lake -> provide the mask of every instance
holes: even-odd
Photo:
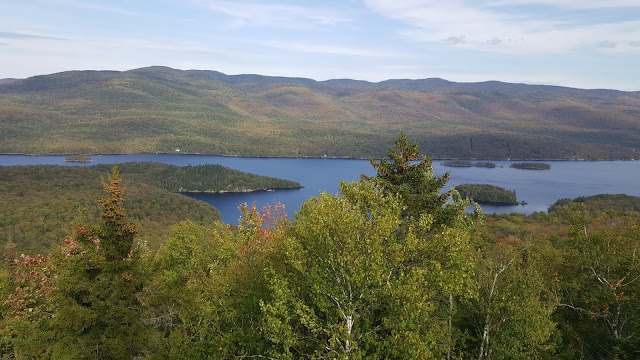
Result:
[[[126,154],[122,155],[92,155],[93,163],[74,163],[65,161],[66,156],[0,155],[0,165],[38,165],[43,164],[77,166],[119,162],[150,161],[180,166],[208,164],[218,164],[246,172],[298,181],[305,188],[292,190],[279,190],[271,192],[233,193],[214,194],[194,193],[187,195],[211,204],[220,210],[225,223],[237,223],[239,215],[237,204],[255,202],[259,208],[277,201],[286,205],[288,215],[292,215],[307,198],[318,195],[323,191],[333,194],[338,192],[339,181],[357,181],[361,174],[372,175],[376,174],[367,160],[353,159],[281,158],[257,158],[170,154]],[[446,167],[441,165],[441,161],[435,159],[433,168],[436,175],[441,175],[448,171],[452,174],[449,186],[465,183],[478,183],[496,185],[517,192],[518,201],[525,201],[528,205],[504,206],[482,205],[484,213],[501,213],[520,212],[528,214],[545,210],[558,199],[592,195],[603,193],[622,193],[639,196],[640,161],[543,161],[552,165],[551,170],[529,170],[508,168],[513,161],[493,161],[498,168],[458,167]]]

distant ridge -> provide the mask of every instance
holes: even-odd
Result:
[[[401,130],[419,142],[423,153],[440,158],[495,159],[634,159],[640,158],[640,93],[601,89],[588,90],[557,86],[517,84],[495,81],[459,83],[438,78],[420,79],[393,79],[379,82],[345,79],[319,81],[305,78],[270,76],[254,74],[230,75],[210,70],[178,70],[158,65],[126,71],[72,71],[20,79],[0,79],[0,153],[98,153],[169,152],[256,156],[369,157],[383,156],[386,148]]]
[[[20,79],[10,78],[3,78],[5,79],[0,79],[0,85],[13,83],[14,82],[19,80]]]

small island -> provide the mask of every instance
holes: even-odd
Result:
[[[448,160],[450,161],[445,161],[440,164],[444,166],[461,167],[476,167],[495,168],[496,166],[494,163],[490,162],[472,162],[468,160]]]
[[[511,205],[526,204],[523,202],[521,203],[517,201],[515,190],[508,190],[497,186],[485,184],[462,184],[456,187],[456,189],[463,198],[470,198],[479,203],[488,203],[502,205]]]
[[[71,155],[66,157],[65,161],[70,162],[91,162],[92,160],[89,156],[85,155]]]
[[[550,164],[542,163],[538,163],[527,162],[523,163],[514,163],[510,165],[510,168],[526,169],[533,170],[547,170],[551,169],[551,165]]]

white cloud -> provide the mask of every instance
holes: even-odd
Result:
[[[329,26],[352,21],[341,12],[301,6],[288,5],[273,3],[254,3],[220,0],[203,0],[198,2],[206,8],[211,11],[224,14],[231,18],[231,25],[235,27],[269,27],[290,29]]]
[[[366,6],[380,14],[404,22],[408,27],[398,33],[412,40],[445,44],[468,49],[520,54],[533,53],[561,53],[580,48],[591,48],[597,51],[608,51],[612,48],[602,48],[601,43],[615,43],[621,45],[614,48],[619,52],[638,52],[640,48],[629,45],[640,38],[640,21],[621,21],[613,23],[573,23],[564,18],[553,18],[534,13],[508,13],[494,2],[489,8],[470,1],[456,0],[443,1],[415,0],[400,1],[394,0],[365,0]],[[534,3],[547,4],[548,0],[520,0],[520,3]],[[563,0],[560,4],[570,4],[570,0]],[[596,6],[595,2],[587,2],[592,6]],[[620,4],[629,2],[616,1]]]
[[[149,14],[140,12],[132,11],[126,9],[107,6],[94,4],[92,3],[80,1],[70,0],[65,0],[60,3],[74,8],[90,10],[120,15],[127,16],[144,17],[149,16]]]
[[[61,37],[57,37],[21,32],[4,32],[0,31],[0,38],[8,39],[21,40],[65,40],[67,40]]]
[[[488,0],[485,5],[492,6],[504,6],[527,5],[540,5],[568,9],[602,9],[609,8],[632,7],[640,7],[640,3],[636,0]]]
[[[152,65],[162,65],[176,67],[180,60],[185,58],[209,64],[207,68],[215,68],[223,64],[242,64],[245,53],[239,54],[232,51],[182,42],[160,41],[142,38],[78,37],[67,41],[55,42],[44,39],[35,39],[28,41],[10,41],[7,47],[11,52],[11,56],[0,56],[0,78],[7,77],[26,77],[34,75],[64,71],[89,69],[96,70],[125,70]],[[14,65],[20,63],[20,68]]]
[[[261,45],[274,48],[291,51],[320,54],[353,56],[366,57],[391,58],[394,57],[404,57],[408,55],[387,51],[389,50],[376,50],[353,47],[304,43],[298,43],[274,41],[261,42]]]

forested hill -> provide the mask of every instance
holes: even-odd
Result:
[[[172,192],[244,192],[260,190],[285,189],[300,189],[302,184],[293,181],[248,173],[218,165],[207,164],[203,165],[182,167],[150,162],[119,163],[120,172],[126,176],[144,176],[144,183],[150,183],[165,190]],[[102,164],[93,166],[94,169],[104,172],[109,171],[113,165]]]
[[[390,144],[399,131],[404,131],[418,141],[424,153],[440,158],[547,159],[627,159],[640,157],[640,93],[609,90],[586,90],[554,86],[514,84],[493,81],[477,83],[456,83],[441,79],[389,80],[377,83],[345,79],[322,81],[300,78],[275,77],[256,75],[226,75],[217,71],[179,70],[163,67],[151,67],[127,71],[72,71],[0,83],[0,153],[107,153],[170,152],[260,156],[293,156],[380,157],[384,155],[384,144]]]
[[[0,248],[10,239],[20,251],[46,251],[53,242],[60,241],[70,234],[74,218],[79,216],[90,223],[99,219],[99,209],[94,197],[101,192],[101,180],[114,165],[97,165],[88,167],[39,165],[35,166],[10,166],[0,167],[0,242]],[[198,191],[245,191],[253,189],[286,188],[300,188],[300,183],[246,173],[216,165],[209,165],[182,167],[153,163],[127,163],[118,165],[127,189],[125,206],[128,216],[139,225],[140,239],[148,243],[151,248],[156,248],[167,239],[172,225],[184,220],[207,224],[220,221],[220,212],[208,204],[174,192],[187,190]]]

